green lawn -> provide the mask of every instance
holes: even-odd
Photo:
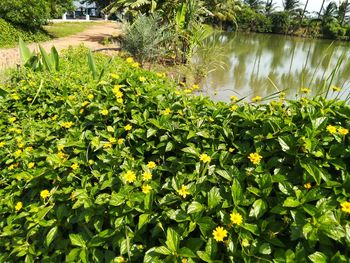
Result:
[[[88,28],[94,25],[96,25],[96,22],[67,22],[65,23],[57,23],[44,26],[44,29],[51,35],[55,38],[65,37],[71,35],[73,35],[77,33],[85,31]]]

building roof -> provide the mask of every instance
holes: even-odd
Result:
[[[83,3],[86,1],[78,1],[80,0],[76,1],[78,0],[74,1],[73,2],[76,8],[96,8],[96,3],[94,2],[90,4],[88,3]]]

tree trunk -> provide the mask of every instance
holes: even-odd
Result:
[[[303,20],[306,9],[308,5],[309,0],[306,0],[306,2],[302,13],[299,26],[301,27]]]
[[[325,0],[323,0],[320,10],[318,14],[318,18],[320,18],[321,17],[321,13],[323,9],[325,2]]]

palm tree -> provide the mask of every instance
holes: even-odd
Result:
[[[318,14],[318,18],[322,17],[321,16],[322,11],[326,0],[323,0],[322,3],[320,10]]]
[[[301,15],[300,22],[300,26],[301,26],[303,21],[304,15],[306,11],[309,1],[310,0],[306,0],[306,2],[304,6],[304,8]]]
[[[266,0],[265,7],[265,14],[268,15],[269,15],[275,11],[275,5],[274,0]]]
[[[293,13],[299,8],[300,4],[300,0],[284,0],[283,3],[284,11],[291,12],[289,13]]]
[[[335,18],[336,17],[337,9],[337,4],[333,1],[326,6],[326,7],[321,14],[322,19],[322,23],[324,24],[328,22],[330,20]]]
[[[263,8],[263,4],[265,3],[261,0],[244,0],[245,3],[252,9],[258,12],[262,10]]]
[[[338,19],[340,24],[343,25],[346,15],[350,10],[350,4],[348,0],[344,0],[346,1],[341,2],[338,9]]]

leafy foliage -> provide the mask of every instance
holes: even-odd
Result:
[[[215,103],[204,97],[187,95],[159,74],[139,69],[133,61],[116,58],[108,65],[103,79],[97,84],[93,79],[85,59],[88,53],[84,48],[67,52],[60,60],[60,71],[49,72],[24,69],[14,73],[12,81],[2,88],[0,103],[0,225],[0,262],[143,262],[180,262],[185,259],[189,262],[244,262],[255,261],[298,262],[346,262],[349,257],[350,233],[349,215],[350,209],[345,206],[350,197],[350,159],[349,128],[350,108],[341,101],[328,101],[321,98],[281,103],[275,101],[262,105],[242,103]],[[95,55],[97,71],[106,64],[108,58]]]

